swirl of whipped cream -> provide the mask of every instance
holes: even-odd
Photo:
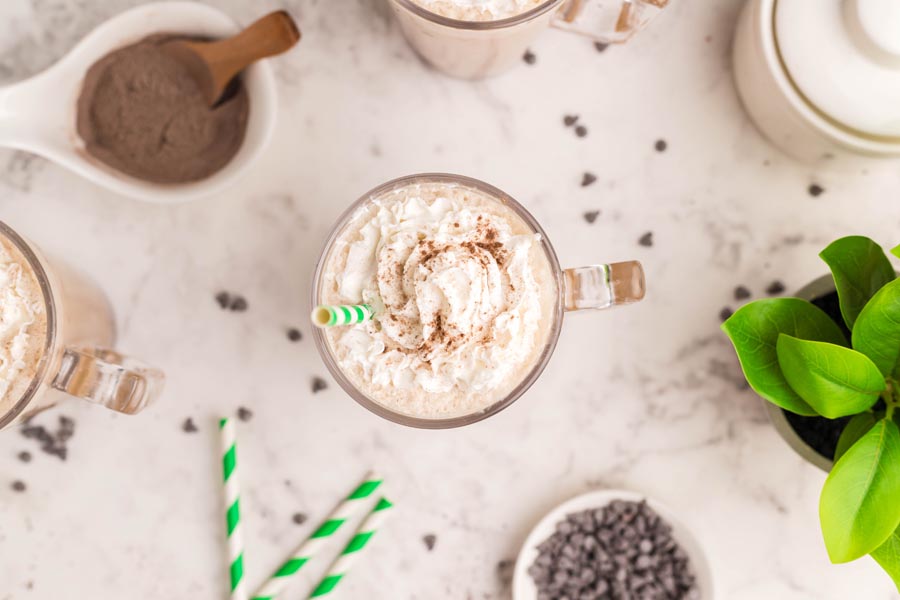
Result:
[[[470,190],[449,186],[421,189],[413,186],[376,200],[358,214],[348,228],[356,232],[339,254],[347,258],[334,282],[341,303],[366,302],[376,306],[376,319],[357,327],[328,331],[334,336],[341,365],[387,395],[400,390],[471,395],[513,385],[540,342],[538,332],[543,312],[541,291],[533,270],[536,261],[544,261],[539,236],[528,229],[511,210]]]
[[[42,334],[31,330],[43,323],[44,315],[43,299],[38,285],[30,268],[22,257],[4,239],[0,239],[0,405],[5,401],[15,402],[16,398],[7,398],[10,393],[24,387],[24,385],[17,385],[19,376],[30,376],[27,371],[35,367],[42,339],[32,334]]]

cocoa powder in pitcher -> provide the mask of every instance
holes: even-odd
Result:
[[[207,178],[224,167],[236,154],[243,142],[249,114],[249,97],[238,78],[223,100],[213,107],[208,106],[200,89],[187,68],[162,45],[180,36],[157,34],[112,52],[95,63],[87,72],[77,106],[77,132],[84,142],[87,153],[104,164],[128,175],[154,183],[169,184],[187,183]]]

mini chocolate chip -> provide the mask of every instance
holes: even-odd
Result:
[[[597,178],[594,174],[589,172],[585,172],[582,177],[581,186],[586,187],[596,182]]]
[[[498,577],[504,585],[509,585],[513,580],[515,565],[515,561],[510,559],[506,559],[500,561],[497,565],[496,571]]]
[[[324,390],[328,388],[327,382],[322,378],[317,376],[312,378],[312,392],[315,393]]]
[[[182,430],[187,433],[193,433],[198,431],[198,429],[194,422],[192,418],[187,418],[182,425]]]
[[[766,293],[771,296],[782,294],[786,289],[784,284],[781,281],[777,280],[771,283],[766,289]]]
[[[244,422],[250,421],[252,419],[253,415],[252,411],[242,406],[237,409],[237,415],[240,420]]]
[[[578,125],[575,129],[575,132],[578,137],[582,138],[587,136],[588,132],[588,131],[586,127],[582,125]]]
[[[748,288],[742,285],[738,285],[734,290],[734,296],[735,300],[744,300],[750,298],[752,294]]]
[[[723,322],[729,319],[733,314],[733,310],[729,307],[725,307],[721,309],[719,314],[720,320]]]
[[[638,241],[639,245],[646,247],[653,247],[653,232],[647,232],[641,236]]]
[[[298,342],[302,340],[302,334],[300,330],[296,328],[291,328],[287,330],[287,338],[292,342]]]
[[[429,552],[433,550],[436,544],[437,537],[433,534],[426,534],[422,539],[426,547]]]
[[[12,490],[16,492],[24,492],[26,489],[26,484],[23,482],[19,480],[15,481],[11,484],[11,486]]]
[[[292,522],[297,525],[301,525],[305,523],[308,518],[306,514],[297,512],[292,517]]]
[[[817,184],[811,184],[808,188],[808,192],[811,196],[816,197],[824,193],[825,189],[821,186]]]
[[[609,46],[610,45],[605,43],[599,42],[594,42],[594,46],[597,51],[600,52],[604,52]]]
[[[228,292],[222,291],[216,294],[215,299],[219,305],[223,309],[227,309],[230,303],[230,296]]]
[[[531,51],[527,50],[523,57],[524,62],[530,65],[534,65],[537,59],[536,55]]]
[[[588,211],[583,213],[583,217],[589,224],[593,224],[597,219],[600,214],[600,210],[595,210],[593,211]]]
[[[17,456],[20,461],[24,463],[28,463],[31,462],[32,458],[32,454],[26,451],[21,451],[23,452],[19,452]]]
[[[576,115],[566,115],[563,120],[564,124],[567,128],[572,126],[578,121],[579,117]]]
[[[662,152],[666,151],[667,147],[667,143],[664,139],[660,139],[655,142],[655,143],[654,147],[657,152]]]
[[[241,296],[236,296],[232,301],[229,307],[230,310],[236,312],[243,312],[247,310],[248,304],[245,298]]]

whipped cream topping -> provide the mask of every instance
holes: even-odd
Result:
[[[533,9],[549,0],[412,0],[416,3],[430,11],[446,17],[460,20],[477,21],[498,20],[518,15]]]
[[[367,302],[376,308],[376,317],[367,323],[327,331],[342,369],[357,376],[355,383],[373,399],[396,410],[422,417],[441,417],[476,412],[496,402],[526,375],[544,342],[549,301],[542,287],[550,276],[549,264],[540,245],[540,238],[511,210],[474,190],[457,186],[423,184],[397,190],[370,203],[355,216],[335,245],[324,286],[337,292],[325,301],[345,303]]]
[[[0,237],[0,408],[17,401],[20,394],[26,389],[34,375],[42,352],[46,333],[46,319],[43,296],[35,276],[27,262],[8,240]]]

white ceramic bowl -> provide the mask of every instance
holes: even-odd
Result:
[[[652,499],[634,492],[619,490],[596,490],[573,498],[558,506],[546,515],[529,534],[521,550],[516,563],[513,582],[513,600],[537,600],[537,588],[527,572],[538,556],[537,546],[552,535],[555,531],[557,523],[563,521],[566,515],[590,509],[602,508],[615,500],[634,502],[646,501],[649,507],[653,510],[672,527],[674,538],[687,554],[693,571],[696,577],[701,600],[712,600],[714,596],[712,577],[708,562],[697,540],[666,506]]]
[[[76,104],[85,74],[91,65],[111,51],[139,40],[151,34],[163,32],[226,38],[240,29],[232,19],[220,11],[207,5],[190,2],[160,2],[140,6],[115,16],[92,31],[63,58],[47,70],[29,79],[0,89],[0,145],[20,149],[44,156],[98,184],[123,195],[154,202],[169,203],[188,200],[220,191],[234,181],[260,154],[269,140],[274,129],[277,109],[276,85],[271,67],[261,61],[247,69],[243,76],[250,100],[249,119],[244,143],[236,155],[222,170],[201,181],[185,184],[155,184],[134,178],[107,167],[86,154],[83,143],[76,132]]]

